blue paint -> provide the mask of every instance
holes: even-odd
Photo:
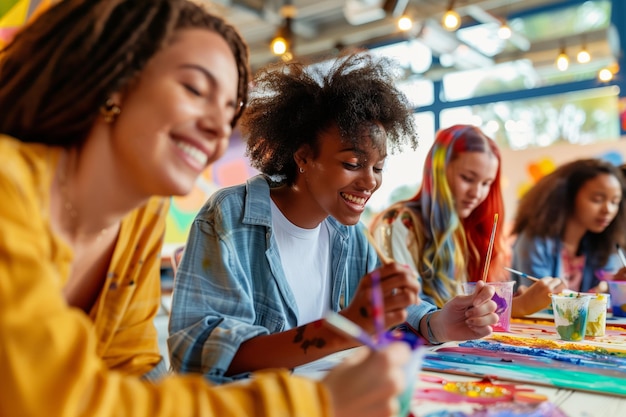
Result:
[[[479,340],[461,343],[458,347],[440,348],[427,354],[423,363],[423,369],[447,373],[487,377],[524,383],[532,383],[577,390],[614,394],[626,396],[626,358],[617,354],[612,354],[600,349],[596,352],[552,349],[543,349],[510,345],[494,341]]]

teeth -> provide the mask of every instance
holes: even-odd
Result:
[[[198,162],[201,166],[205,166],[208,160],[208,155],[201,150],[197,148],[186,142],[181,142],[177,141],[179,142],[175,142],[176,146],[180,148],[183,152]]]
[[[359,197],[353,195],[342,193],[341,195],[347,200],[353,203],[361,205],[364,205],[366,201],[366,198],[360,197]]]

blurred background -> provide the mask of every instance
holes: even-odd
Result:
[[[423,160],[437,130],[459,123],[475,124],[498,142],[503,154],[503,183],[507,220],[513,218],[518,198],[538,179],[563,162],[580,157],[598,156],[620,165],[625,159],[626,108],[623,46],[626,41],[626,2],[622,0],[221,0],[194,0],[206,5],[237,27],[249,45],[253,70],[274,62],[296,60],[323,64],[346,48],[357,48],[394,58],[398,64],[396,83],[412,102],[418,127],[420,144],[417,150],[406,149],[389,157],[385,167],[383,185],[370,201],[362,221],[367,223],[372,215],[393,202],[414,195],[421,181]],[[194,191],[186,197],[174,198],[168,223],[164,258],[166,262],[172,249],[185,243],[189,225],[208,196],[218,188],[243,182],[256,173],[249,165],[239,132],[235,131],[226,155],[201,176]],[[6,44],[20,27],[56,0],[0,0],[0,45]]]

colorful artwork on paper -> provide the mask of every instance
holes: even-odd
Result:
[[[54,2],[51,0],[4,0],[0,2],[0,49],[9,42],[23,25],[47,8]]]
[[[429,417],[563,417],[567,415],[553,402],[549,401],[547,396],[536,392],[533,387],[526,385],[518,385],[511,383],[499,383],[487,378],[475,381],[459,381],[452,377],[448,379],[442,378],[437,375],[422,373],[419,379],[420,386],[414,393],[414,409],[421,411],[413,416]]]
[[[500,380],[623,396],[626,396],[626,330],[621,326],[613,326],[608,323],[605,336],[585,339],[579,342],[569,342],[561,341],[556,333],[553,322],[526,322],[515,320],[509,333],[494,333],[490,338],[459,343],[453,346],[442,347],[427,354],[424,360],[424,369],[439,372],[461,375],[493,378]]]

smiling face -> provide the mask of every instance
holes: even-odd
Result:
[[[585,182],[576,194],[575,209],[570,222],[585,230],[595,233],[600,233],[604,231],[617,215],[622,197],[621,185],[618,179],[612,175],[603,173]]]
[[[353,146],[349,141],[342,141],[339,129],[334,126],[322,132],[318,140],[318,150],[315,155],[311,150],[304,152],[304,158],[297,163],[304,171],[304,186],[308,195],[314,203],[312,209],[322,219],[330,215],[343,224],[352,225],[358,222],[367,202],[372,195],[382,184],[382,172],[386,155],[385,151],[386,135],[382,127],[373,124],[370,129],[363,129],[363,139],[359,141],[358,147]]]
[[[219,34],[204,29],[185,29],[178,32],[170,44],[152,58],[128,90],[111,97],[121,106],[122,112],[111,127],[112,140],[119,169],[138,192],[147,195],[184,195],[191,190],[196,179],[207,166],[217,160],[226,150],[231,132],[231,123],[238,107],[237,99],[238,73],[235,59],[227,43]]]
[[[446,178],[452,194],[456,211],[459,218],[463,219],[468,217],[473,211],[477,207],[485,200],[488,195],[497,173],[498,167],[498,160],[493,154],[485,152],[462,152],[446,166]]]

